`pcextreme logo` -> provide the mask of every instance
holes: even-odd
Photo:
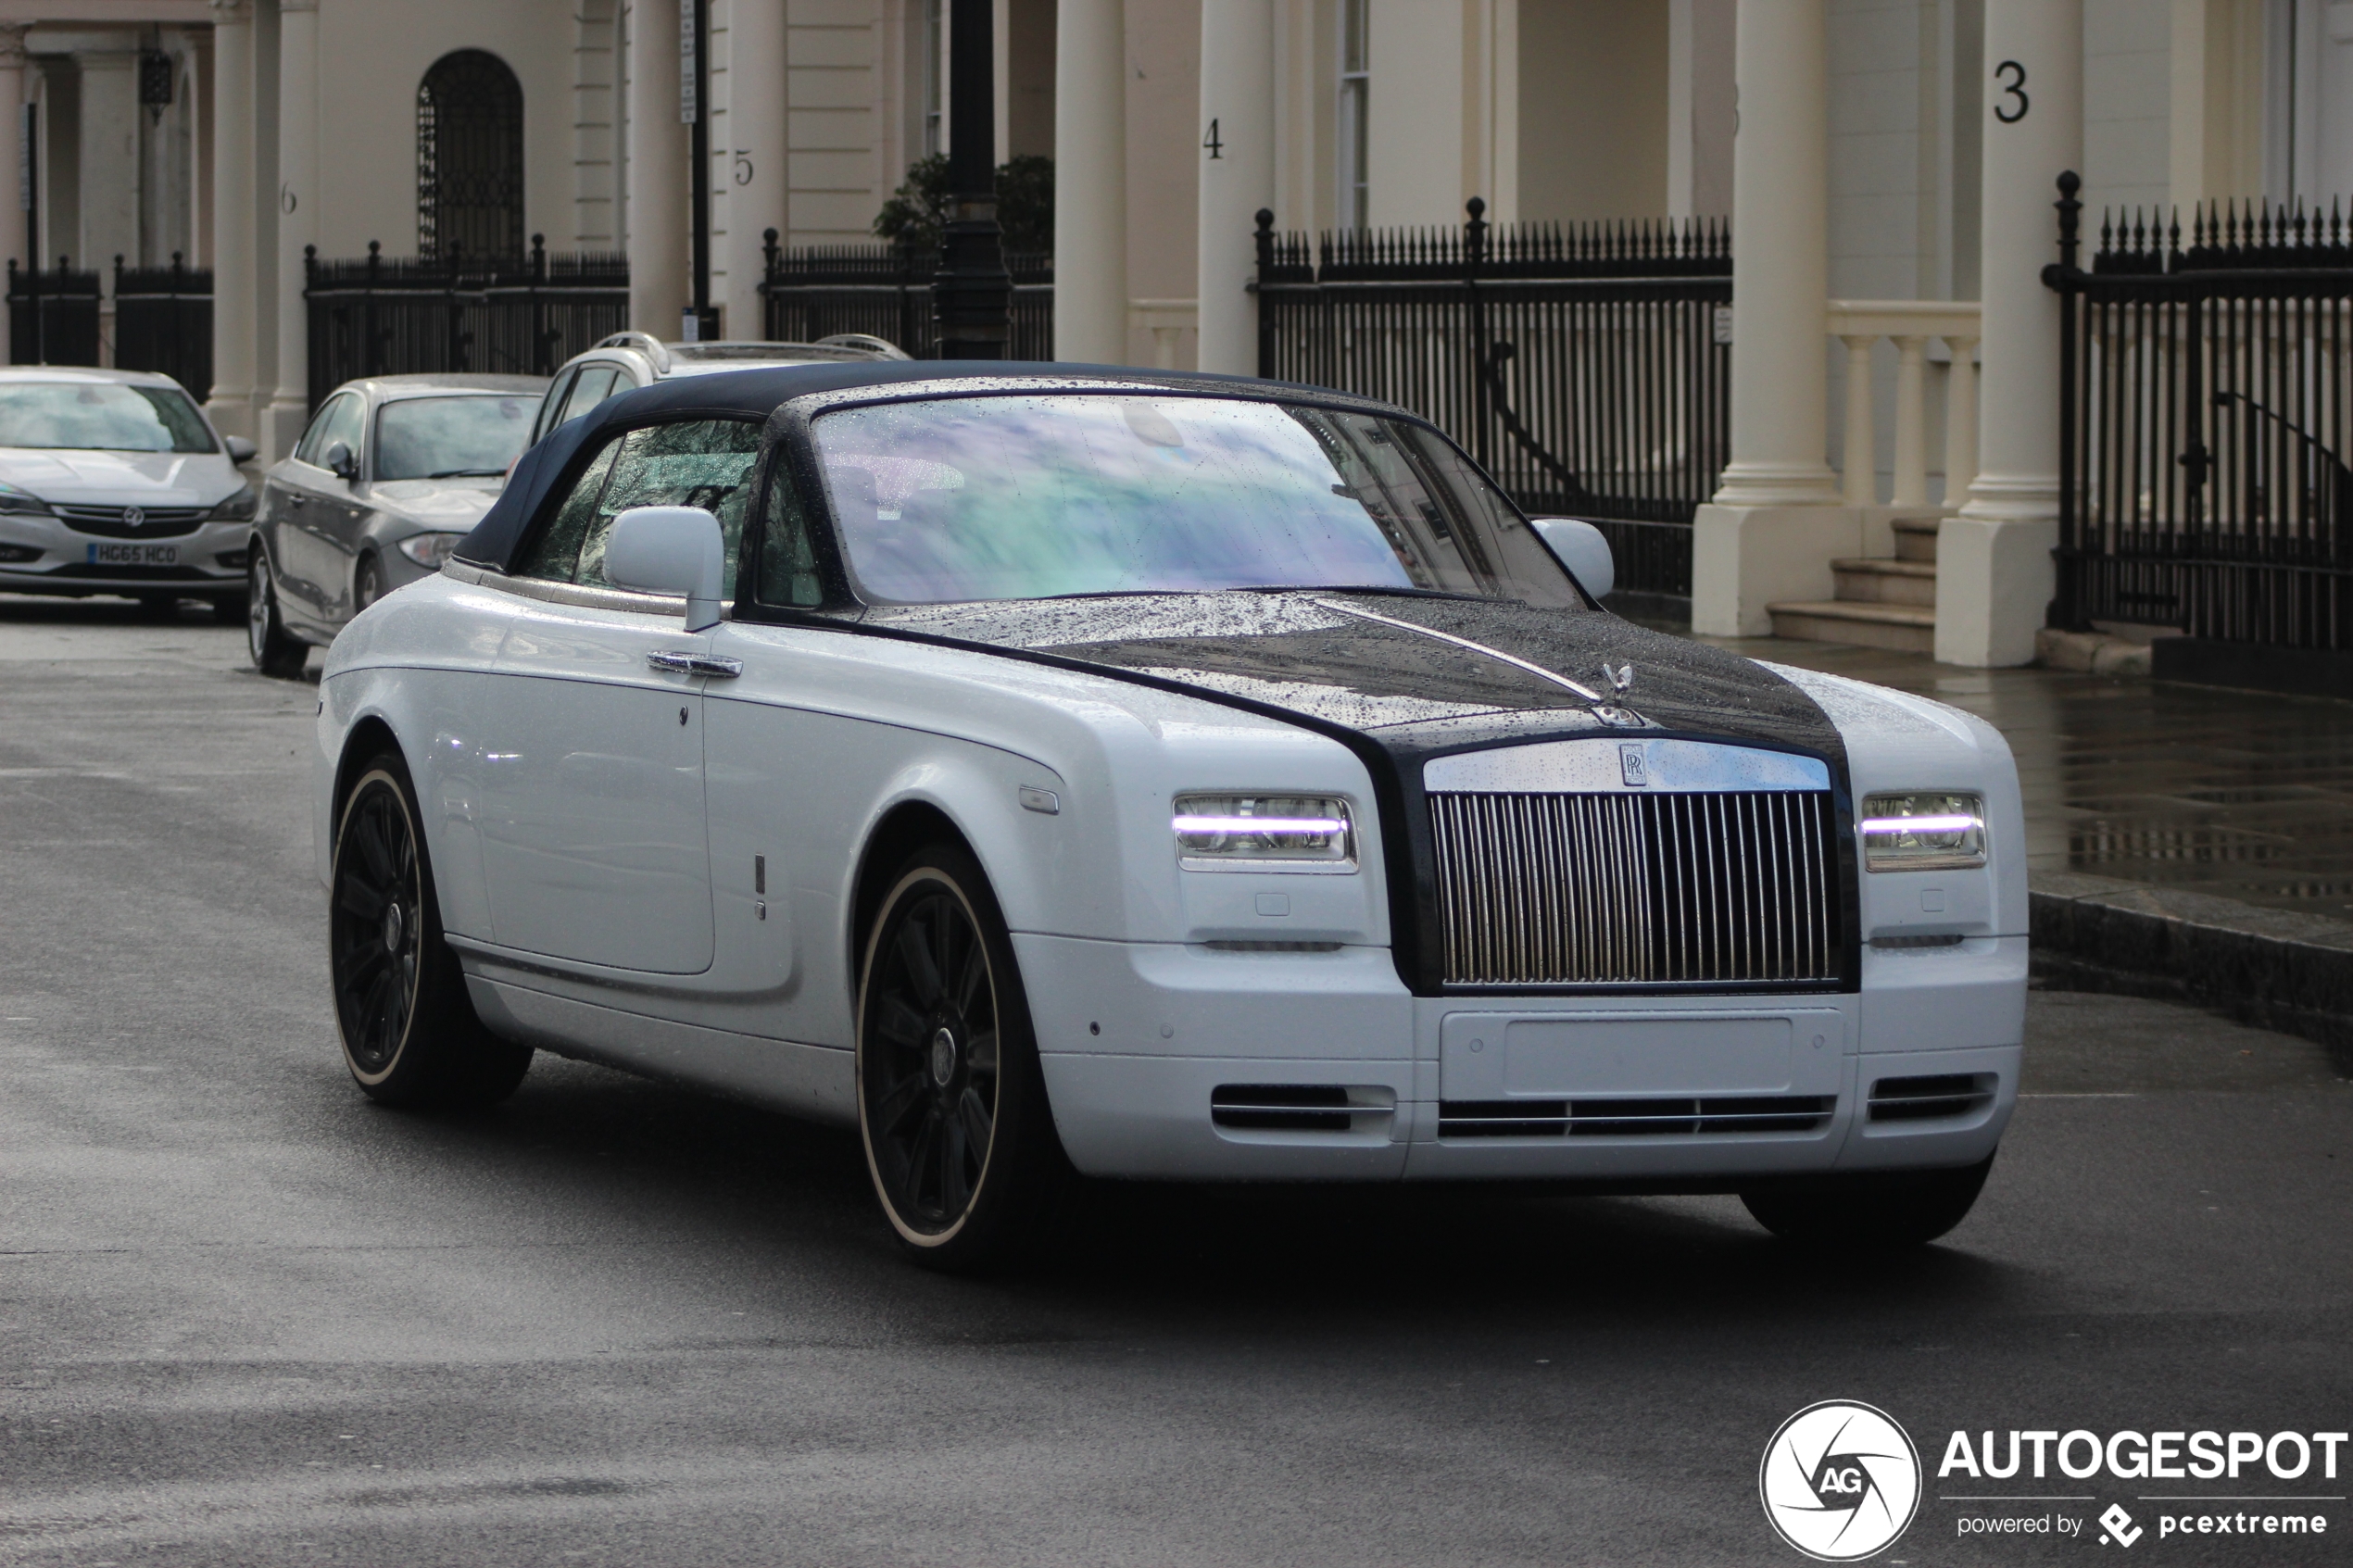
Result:
[[[1911,1523],[1920,1499],[1923,1469],[1916,1447],[1900,1424],[1876,1407],[1850,1400],[1827,1400],[1806,1407],[1785,1420],[1768,1444],[1759,1469],[1759,1490],[1766,1515],[1780,1537],[1796,1550],[1818,1561],[1842,1562],[1871,1557],[1895,1541]]]

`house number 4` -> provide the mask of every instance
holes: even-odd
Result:
[[[1209,153],[1210,157],[1214,160],[1222,157],[1223,144],[1217,119],[1213,119],[1210,122],[1202,144]]]

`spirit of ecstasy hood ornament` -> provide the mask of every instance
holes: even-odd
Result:
[[[1616,693],[1622,695],[1629,690],[1633,682],[1634,671],[1630,661],[1614,669],[1605,661],[1602,664],[1602,671]]]

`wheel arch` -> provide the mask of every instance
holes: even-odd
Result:
[[[356,721],[346,732],[338,761],[330,800],[331,810],[330,834],[339,827],[344,806],[361,769],[368,760],[385,750],[396,754],[407,766],[407,753],[392,725],[379,714],[370,713]]]
[[[854,878],[847,928],[842,934],[846,977],[853,1002],[862,980],[862,969],[865,938],[889,890],[888,880],[906,856],[921,845],[941,839],[957,844],[981,864],[984,876],[990,876],[988,865],[971,837],[945,809],[930,799],[900,799],[885,811],[861,848]],[[996,897],[991,878],[990,897]]]

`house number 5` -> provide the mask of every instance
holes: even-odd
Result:
[[[748,150],[736,150],[733,164],[733,180],[736,186],[740,187],[749,185],[754,178],[754,163]]]
[[[2015,101],[2015,107],[1998,104],[1994,110],[1995,119],[2005,124],[2015,124],[2026,117],[2031,107],[2029,95],[2022,90],[2028,75],[2025,67],[2016,60],[2006,60],[1997,67],[1994,73],[1997,82],[2002,82],[2002,94]],[[2010,80],[2004,81],[2005,73],[2014,73]]]

